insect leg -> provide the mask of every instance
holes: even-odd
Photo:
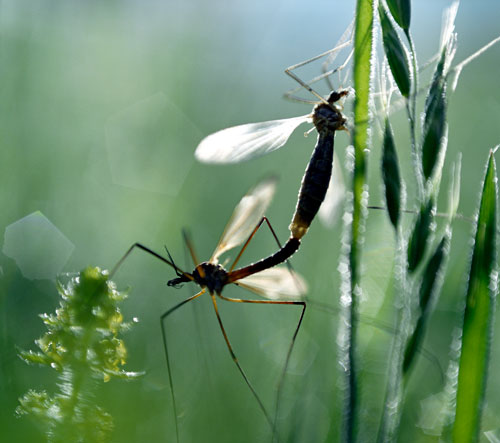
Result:
[[[177,304],[161,315],[160,320],[160,324],[162,332],[163,344],[166,360],[170,390],[172,398],[172,404],[174,416],[176,433],[176,441],[179,442],[179,432],[177,420],[177,411],[174,392],[173,386],[173,382],[169,358],[167,342],[164,320],[171,314],[179,308],[185,304],[193,300],[203,294],[207,289],[202,289],[201,291],[185,300]]]
[[[314,90],[313,90],[311,86],[305,82],[292,72],[292,69],[295,69],[297,67],[302,66],[302,64],[298,64],[288,68],[286,68],[284,72],[296,81],[303,88],[308,91],[316,97],[323,103],[328,105],[327,100]],[[307,103],[308,101],[304,99],[301,99],[290,94],[291,95],[284,95],[288,98],[290,98],[293,100],[302,101]]]
[[[284,93],[284,98],[294,101],[303,102],[311,104],[316,104],[318,101],[305,99],[301,97],[294,95],[303,89],[302,85],[298,87],[291,89]],[[329,80],[329,76],[338,71],[339,68],[335,68],[324,72],[322,74],[318,75],[307,82],[310,85],[314,84],[325,78],[328,83],[330,91],[335,89]]]
[[[262,411],[272,430],[274,430],[274,425],[262,401],[258,395],[256,391],[250,382],[248,378],[240,364],[234,352],[230,343],[222,322],[218,309],[216,301],[214,294],[210,294],[211,296],[217,318],[223,335],[227,345],[228,349],[233,360],[239,370],[247,385],[253,394],[257,401]]]
[[[393,325],[373,317],[367,316],[369,315],[360,314],[360,320],[363,324],[371,326],[376,329],[391,335],[395,335],[396,330]],[[443,385],[444,381],[444,371],[437,356],[427,349],[421,346],[417,348],[422,355],[437,371],[439,375],[440,381]],[[306,301],[308,306],[312,309],[317,309],[321,312],[325,312],[329,314],[337,315],[341,309],[337,306],[333,306],[327,303],[315,301],[308,298]]]
[[[182,230],[184,240],[186,245],[188,249],[193,262],[194,266],[198,265],[200,262],[197,257],[197,254],[195,253],[194,246],[191,240],[191,237],[186,229]]]
[[[239,253],[235,259],[229,270],[230,273],[233,270],[240,259],[243,253],[254,236],[258,230],[262,225],[265,221],[278,244],[278,245],[281,249],[281,245],[274,230],[271,225],[270,222],[266,216],[263,216],[262,218],[256,226],[242,247]]]
[[[297,336],[303,320],[306,308],[306,303],[302,301],[267,300],[254,300],[238,299],[226,297],[221,294],[217,295],[224,300],[232,302],[243,303],[286,305],[297,305],[302,306],[300,317],[296,327],[287,353],[283,370],[278,383],[277,396],[274,418],[274,422],[272,426],[273,432],[272,442],[274,442],[276,438],[276,423],[278,415],[281,397],[280,393],[284,382],[286,373]]]
[[[354,22],[351,22],[337,43],[335,47],[320,54],[291,66],[285,69],[285,73],[294,79],[300,86],[285,93],[285,97],[292,100],[308,102],[308,101],[294,95],[294,94],[302,89],[306,89],[315,96],[325,103],[324,97],[322,97],[313,90],[310,85],[324,78],[326,78],[330,91],[335,89],[329,80],[329,76],[334,73],[342,70],[348,63],[352,55],[352,50],[341,66],[328,72],[327,73],[328,67],[335,59],[338,54],[338,52],[352,44],[353,33],[352,31]],[[306,82],[300,79],[293,71],[299,68],[324,57],[328,59],[323,63],[322,68],[323,74],[314,78],[310,81]]]
[[[289,73],[301,67],[313,62],[326,56],[330,56],[328,57],[329,63],[333,61],[332,55],[349,46],[352,42],[352,38],[349,38],[348,40],[341,42],[335,47],[301,62],[295,64],[285,69],[285,72]]]
[[[251,240],[264,221],[266,222],[279,248],[281,249],[282,245],[268,218],[264,216],[257,225],[256,227],[243,246],[231,267],[228,272],[231,272],[237,264],[248,244]],[[295,282],[297,287],[301,286],[297,279],[296,275],[293,271],[293,267],[288,259],[286,265],[292,276]]]
[[[328,69],[325,67],[326,61],[323,65],[322,69],[323,73],[316,76],[307,82],[308,86],[314,84],[324,79],[327,83],[328,87],[331,91],[336,89],[329,78],[336,73],[340,73],[347,65],[352,57],[353,51],[351,52],[342,65],[332,69]],[[291,89],[284,93],[284,97],[289,100],[308,103],[311,104],[317,104],[317,101],[305,99],[296,95],[295,94],[303,89],[302,85],[292,89]]]

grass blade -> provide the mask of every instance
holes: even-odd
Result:
[[[385,188],[385,194],[387,210],[392,224],[397,233],[399,221],[401,202],[401,188],[402,184],[399,169],[399,164],[392,131],[388,118],[386,117],[383,143],[382,162],[382,176]]]
[[[493,153],[491,151],[484,181],[480,205],[466,295],[465,311],[463,320],[461,354],[460,355],[455,419],[453,429],[453,442],[470,442],[479,440],[480,422],[485,393],[493,322],[494,305],[497,289],[496,239],[497,219],[497,204],[496,169]]]
[[[402,95],[407,98],[409,97],[411,81],[410,78],[410,67],[408,54],[395,29],[384,7],[380,3],[378,8],[382,32],[384,50],[394,79]]]
[[[398,25],[405,31],[409,29],[411,16],[411,4],[410,0],[387,0],[387,3],[392,16]]]
[[[354,127],[353,134],[354,156],[354,166],[352,178],[352,196],[346,207],[349,216],[344,218],[346,222],[343,244],[343,253],[341,259],[346,265],[345,270],[342,274],[343,283],[342,297],[344,309],[342,327],[339,332],[340,354],[340,362],[346,374],[345,403],[342,441],[351,442],[356,439],[358,412],[358,378],[356,360],[357,313],[360,288],[360,267],[364,213],[366,212],[368,192],[366,181],[366,153],[369,142],[369,125],[370,121],[369,106],[371,89],[373,41],[374,1],[370,0],[357,0],[354,42],[354,85],[356,92],[354,107]]]

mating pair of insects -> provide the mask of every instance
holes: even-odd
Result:
[[[236,163],[272,151],[284,145],[291,134],[301,123],[312,122],[318,134],[317,142],[301,183],[296,207],[289,229],[291,235],[282,247],[265,213],[275,192],[276,180],[272,178],[264,180],[246,194],[236,207],[210,259],[200,263],[189,240],[185,234],[186,243],[195,267],[192,272],[183,271],[176,265],[167,249],[168,259],[139,243],[133,244],[112,271],[111,276],[134,249],[145,251],[170,266],[177,276],[168,282],[168,286],[177,286],[183,283],[193,282],[200,287],[200,291],[175,305],[161,316],[161,323],[178,442],[179,432],[177,421],[177,412],[167,346],[164,322],[171,314],[182,306],[206,293],[210,296],[221,331],[230,354],[246,384],[253,394],[273,433],[273,441],[275,435],[280,391],[294,344],[305,314],[306,304],[301,298],[306,292],[306,286],[301,277],[290,269],[279,265],[287,261],[299,248],[302,239],[316,215],[325,197],[331,179],[334,150],[334,138],[336,131],[345,130],[346,122],[338,102],[349,93],[345,90],[334,91],[325,99],[297,77],[288,68],[287,72],[305,88],[319,98],[311,114],[294,118],[239,126],[223,130],[206,137],[197,148],[195,155],[199,161],[211,163]],[[220,316],[217,303],[218,298],[230,302],[275,305],[295,305],[302,309],[289,347],[278,387],[274,419],[263,403],[236,357]],[[279,247],[275,253],[247,266],[236,268],[241,256],[257,231],[264,223],[268,225]],[[242,299],[230,298],[223,295],[223,288],[232,283],[256,293],[266,299]],[[230,250],[241,245],[241,249],[231,266],[227,269],[219,263],[220,256]]]

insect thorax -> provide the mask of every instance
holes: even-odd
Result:
[[[199,285],[207,288],[209,292],[213,292],[220,293],[223,287],[227,284],[228,278],[228,273],[221,264],[215,264],[208,262],[203,262],[196,267],[192,274],[195,280]]]
[[[333,104],[329,105],[322,103],[314,107],[312,119],[315,126],[318,132],[321,133],[325,131],[330,132],[335,132],[333,131],[344,129],[344,125],[346,120],[338,108]]]

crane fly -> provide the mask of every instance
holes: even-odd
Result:
[[[346,130],[346,122],[338,102],[349,94],[348,90],[335,90],[329,79],[330,74],[338,72],[348,64],[352,55],[352,50],[340,68],[327,70],[340,50],[350,46],[352,39],[352,22],[334,48],[308,60],[289,67],[284,72],[300,84],[299,88],[290,91],[285,95],[289,98],[300,101],[315,104],[312,113],[297,117],[241,125],[224,129],[210,135],[202,140],[195,151],[195,158],[203,163],[225,164],[236,163],[269,153],[284,146],[297,127],[304,123],[313,123],[318,135],[316,145],[303,177],[296,208],[290,227],[291,237],[285,248],[292,239],[298,246],[320,208],[329,189],[329,203],[341,200],[332,192],[332,164],[335,163],[338,189],[343,188],[343,184],[340,178],[341,171],[334,159],[334,133],[339,130]],[[327,61],[323,64],[323,74],[306,84],[292,71],[322,57],[327,57]],[[327,98],[317,93],[309,84],[325,78],[331,91]],[[305,89],[320,101],[307,100],[294,95],[297,90]],[[331,203],[329,208],[322,210],[325,214],[333,211]]]
[[[314,107],[312,114],[294,118],[239,126],[223,130],[209,136],[202,141],[198,147],[195,154],[196,158],[201,161],[216,163],[228,163],[241,161],[277,149],[283,145],[296,127],[305,122],[312,121],[318,133],[317,142],[303,177],[294,214],[289,228],[291,236],[283,247],[276,253],[246,268],[235,272],[238,277],[244,277],[246,272],[258,272],[259,266],[263,269],[286,260],[299,248],[302,237],[306,234],[325,197],[331,179],[334,148],[334,136],[336,131],[345,129],[346,120],[335,103],[348,94],[347,90],[331,92],[328,98]]]
[[[275,414],[277,414],[280,388],[283,382],[290,356],[305,313],[306,303],[300,298],[306,293],[306,284],[298,274],[284,266],[276,266],[286,260],[289,255],[286,246],[269,258],[239,269],[235,269],[244,251],[258,230],[265,221],[279,245],[279,242],[269,221],[264,215],[274,194],[276,186],[276,179],[270,178],[261,182],[244,196],[236,207],[210,259],[204,262],[199,262],[193,247],[185,234],[185,239],[195,267],[192,272],[183,271],[176,265],[167,249],[168,259],[140,243],[134,243],[110,272],[112,276],[131,252],[135,249],[141,250],[155,257],[173,268],[177,277],[168,281],[167,285],[175,287],[181,284],[192,282],[200,286],[200,291],[175,305],[163,314],[160,319],[168,371],[169,382],[175,419],[177,441],[179,441],[179,434],[176,405],[165,330],[165,321],[176,310],[206,293],[210,296],[222,334],[231,357],[248,387],[250,389],[274,434],[275,430],[274,422],[239,362],[227,335],[218,309],[217,298],[229,302],[275,305],[295,305],[301,307],[301,313],[291,340],[278,388]],[[222,294],[224,287],[232,283],[249,290],[267,299],[240,299],[227,297]],[[230,250],[243,244],[243,246],[228,270],[219,262],[220,257]]]

